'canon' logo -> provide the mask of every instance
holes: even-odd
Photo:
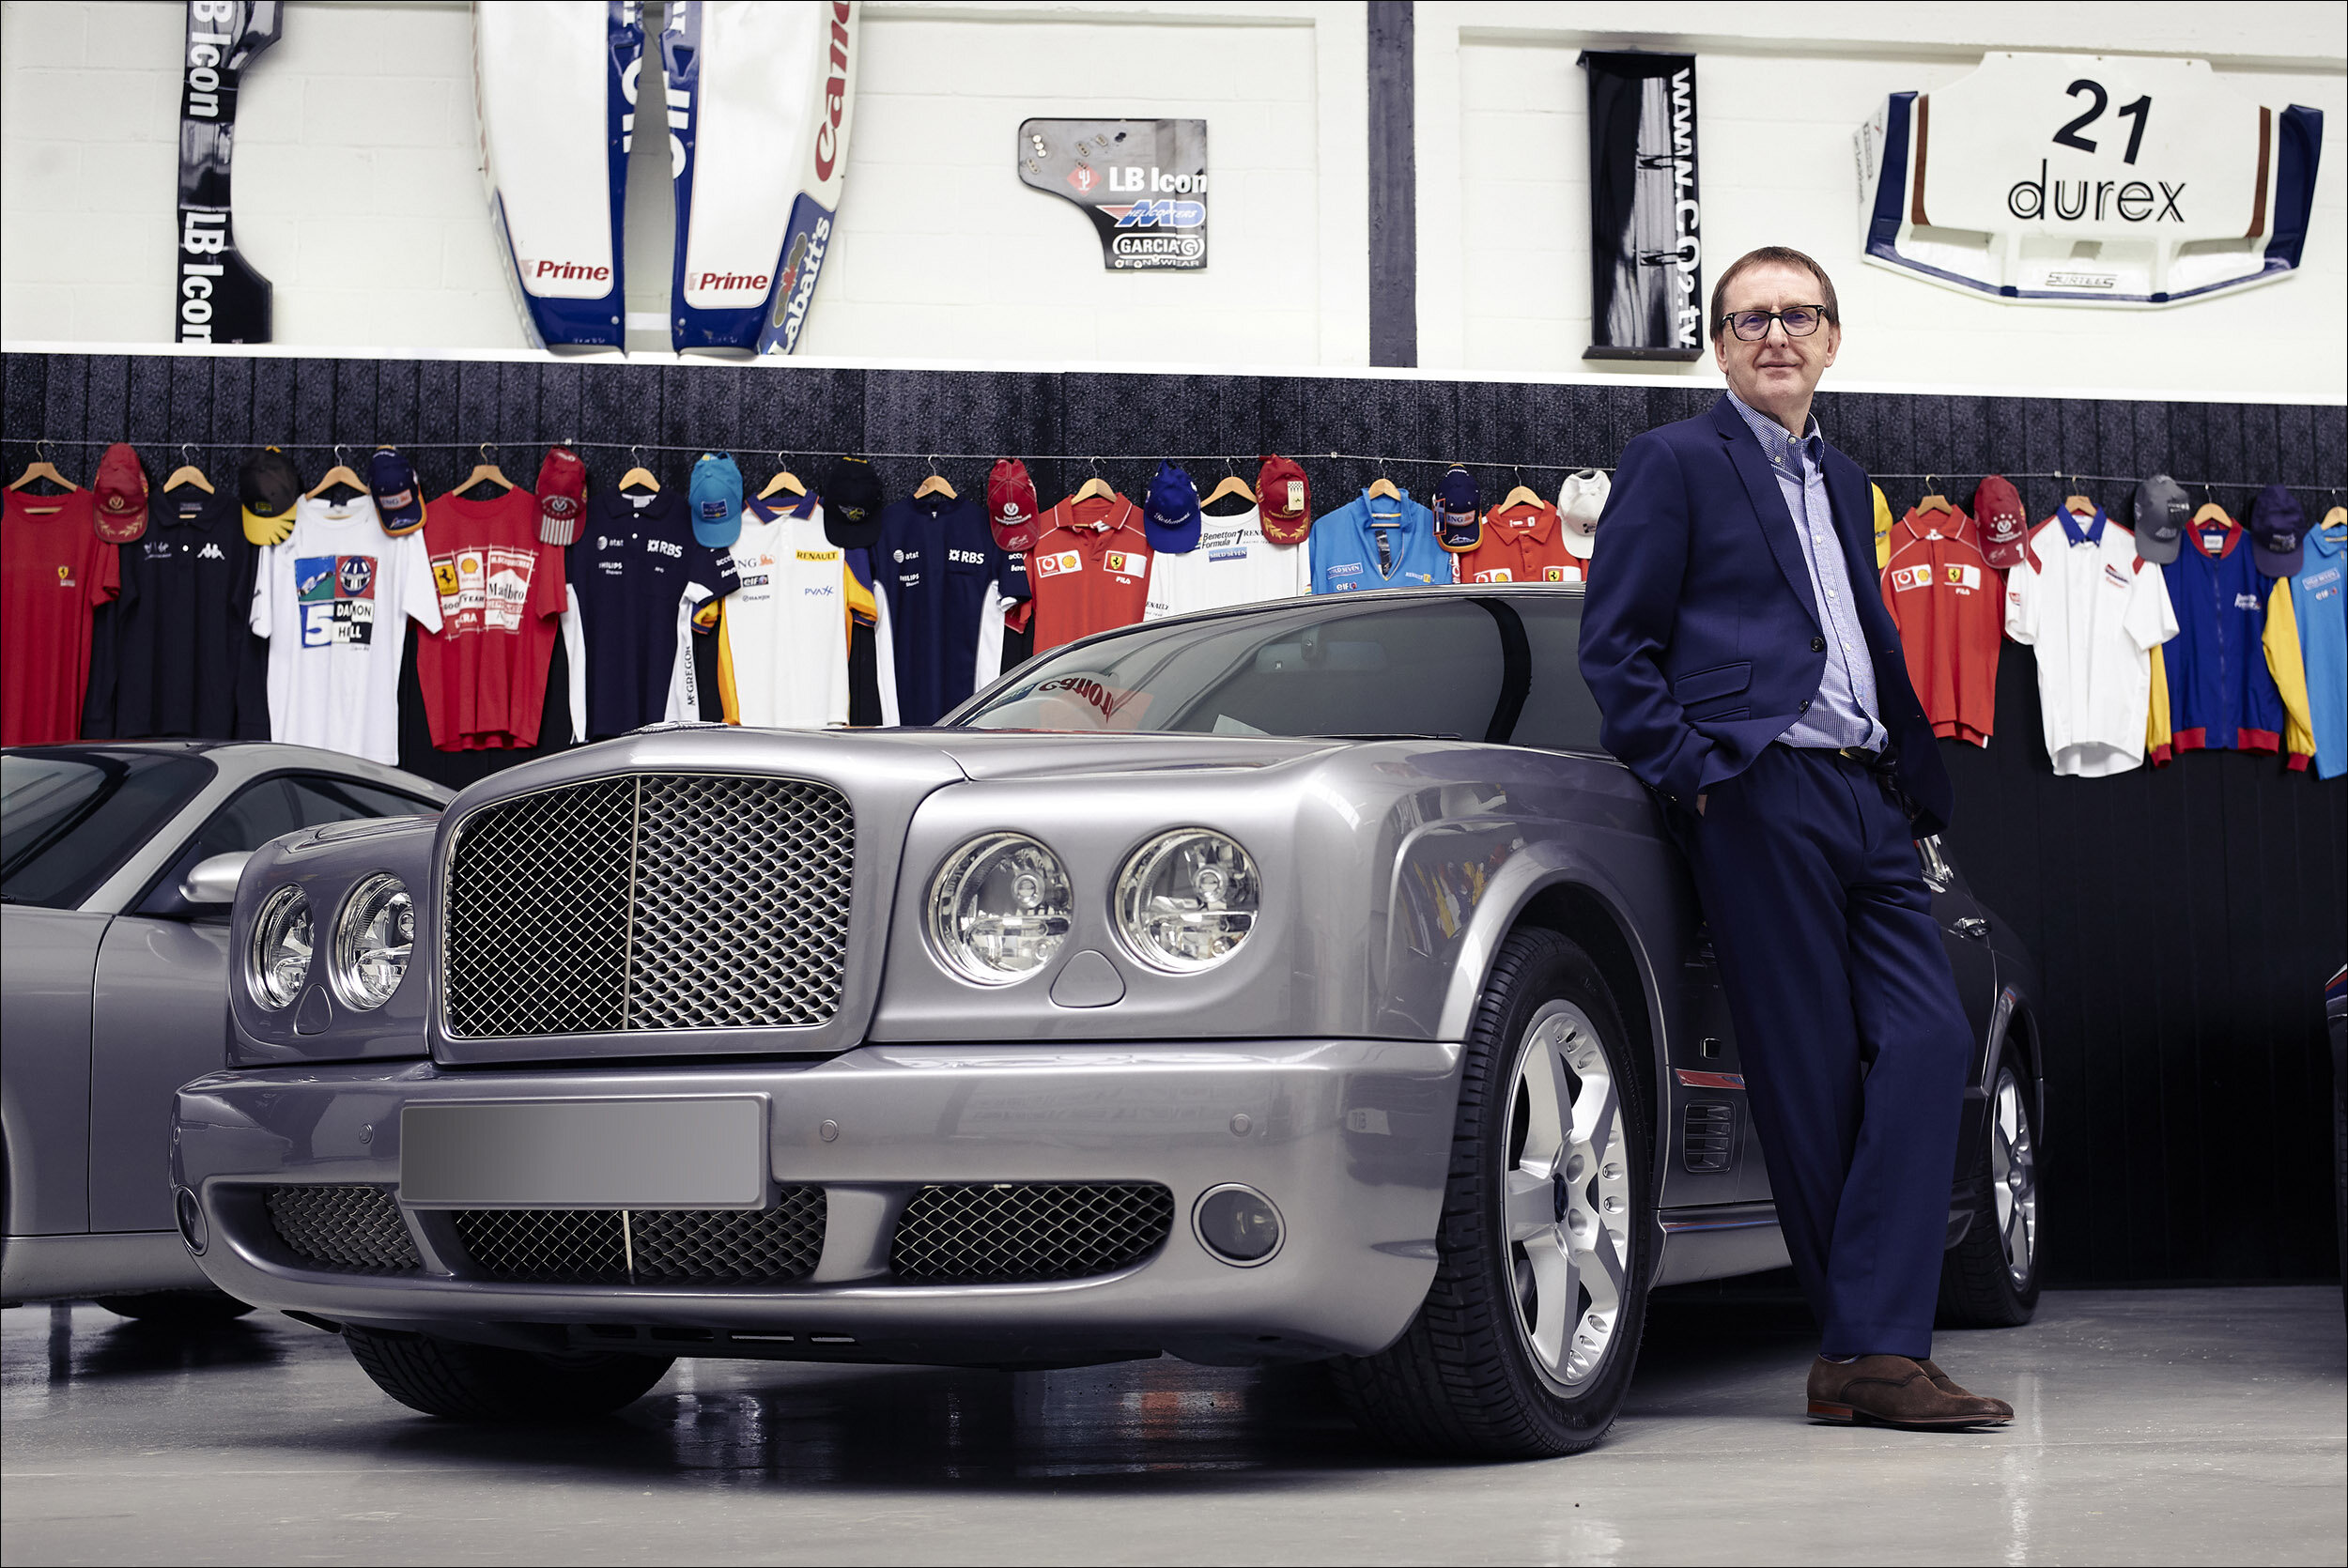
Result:
[[[532,276],[540,279],[570,280],[609,282],[611,270],[609,266],[595,266],[550,260],[541,260],[535,263]]]
[[[845,0],[834,0],[832,7],[830,73],[826,85],[826,120],[817,131],[814,145],[816,176],[819,181],[829,181],[838,157],[838,134],[845,106],[845,76],[848,66],[849,39],[846,25],[851,10]]]

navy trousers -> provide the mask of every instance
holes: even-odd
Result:
[[[1781,1224],[1797,1276],[1822,1326],[1822,1354],[1928,1356],[1971,1038],[1904,813],[1866,767],[1831,752],[1769,746],[1744,773],[1714,786],[1687,837],[1691,863],[1716,951]]]

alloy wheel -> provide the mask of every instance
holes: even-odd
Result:
[[[1622,1102],[1597,1030],[1579,1007],[1552,1000],[1535,1013],[1512,1079],[1503,1216],[1522,1344],[1546,1381],[1567,1391],[1584,1384],[1602,1366],[1622,1317],[1632,1202]]]
[[[2037,1207],[2034,1151],[2020,1081],[2010,1067],[2001,1067],[1996,1084],[1990,1137],[1991,1185],[1998,1218],[2000,1239],[2010,1277],[2017,1289],[2026,1287],[2034,1268]]]

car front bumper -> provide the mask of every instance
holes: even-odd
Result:
[[[1404,1330],[1429,1285],[1458,1092],[1459,1046],[1412,1041],[1314,1040],[1101,1046],[866,1046],[814,1064],[577,1067],[520,1071],[447,1070],[428,1062],[353,1064],[213,1073],[179,1091],[173,1155],[174,1184],[198,1195],[205,1223],[200,1266],[217,1286],[252,1304],[334,1320],[543,1347],[619,1345],[631,1335],[666,1353],[947,1362],[1039,1363],[1169,1352],[1206,1361],[1242,1361],[1379,1350]],[[405,1273],[345,1273],[293,1253],[272,1228],[263,1195],[273,1186],[355,1184],[397,1191],[403,1111],[433,1103],[640,1099],[749,1095],[764,1102],[771,1182],[824,1187],[827,1216],[818,1263],[803,1280],[754,1286],[540,1284],[487,1278],[452,1241],[444,1212],[398,1205],[423,1262]],[[1132,1264],[1095,1277],[1028,1284],[901,1283],[890,1271],[892,1227],[924,1184],[1157,1182],[1170,1191],[1174,1219],[1166,1241]],[[1232,1267],[1207,1251],[1191,1225],[1196,1201],[1223,1183],[1242,1183],[1271,1198],[1283,1220],[1281,1246],[1257,1267]]]

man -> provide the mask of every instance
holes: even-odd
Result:
[[[1951,789],[1874,576],[1870,484],[1854,462],[1822,441],[1810,404],[1842,336],[1834,288],[1818,265],[1796,251],[1769,246],[1740,258],[1720,277],[1711,299],[1710,337],[1730,390],[1706,415],[1644,433],[1625,447],[1599,532],[1608,564],[1592,575],[1581,637],[1582,669],[1602,711],[1605,744],[1651,787],[1687,853],[1721,967],[1785,1242],[1823,1332],[1807,1388],[1813,1418],[1928,1429],[2005,1422],[2011,1407],[1963,1391],[1927,1359],[1970,1039],[1912,840],[1939,831],[1951,812]]]

